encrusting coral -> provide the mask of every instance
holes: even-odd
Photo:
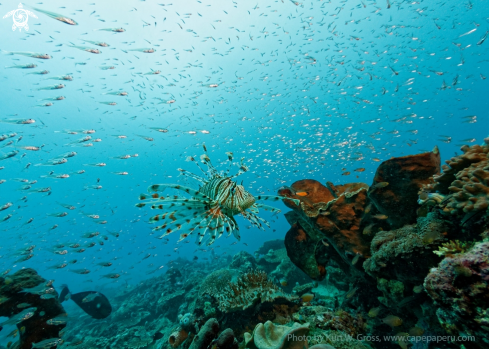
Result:
[[[360,313],[354,316],[345,311],[341,309],[333,313],[329,312],[325,313],[321,316],[324,320],[324,323],[319,324],[318,327],[325,329],[329,329],[338,330],[351,336],[356,337],[360,334],[364,333],[367,325],[366,321],[362,317]]]
[[[431,213],[426,217],[418,217],[418,223],[414,225],[407,225],[399,229],[387,231],[378,232],[372,241],[371,247],[372,257],[366,260],[363,265],[366,272],[375,277],[382,277],[388,279],[393,279],[414,284],[420,284],[424,277],[431,267],[436,265],[439,260],[428,248],[432,248],[440,245],[445,238],[444,234],[450,228],[445,221],[441,219],[435,213]]]
[[[481,242],[465,253],[460,253],[444,259],[437,268],[433,268],[424,281],[424,287],[434,301],[437,308],[436,314],[441,325],[450,335],[467,336],[475,336],[476,341],[470,342],[470,348],[487,348],[489,344],[489,316],[488,312],[489,306],[489,242]]]

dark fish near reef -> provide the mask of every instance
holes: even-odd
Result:
[[[372,186],[374,189],[378,189],[383,188],[389,185],[389,183],[387,182],[379,182],[377,183]]]
[[[106,296],[98,292],[92,291],[87,291],[74,294],[71,294],[67,286],[64,285],[59,297],[60,303],[71,298],[80,308],[93,318],[98,319],[103,319],[107,317],[111,314],[112,307],[109,301]],[[89,296],[93,294],[98,295],[90,302],[83,302],[84,299],[90,298]]]

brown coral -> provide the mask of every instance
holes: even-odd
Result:
[[[368,196],[373,202],[380,213],[385,215],[392,228],[399,228],[407,224],[411,224],[415,223],[417,216],[416,212],[418,208],[417,200],[419,190],[432,181],[432,176],[440,172],[440,153],[436,147],[432,152],[393,158],[383,162],[378,168],[374,178],[373,183],[368,192]]]

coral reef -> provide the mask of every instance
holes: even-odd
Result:
[[[228,328],[221,332],[221,333],[215,342],[216,349],[238,349],[239,345],[238,341],[236,339],[232,330],[233,329]]]
[[[309,330],[309,324],[303,324],[295,323],[291,326],[274,325],[271,321],[266,321],[268,322],[258,324],[255,328],[252,334],[246,333],[245,336],[245,348],[254,349],[302,349],[305,347],[306,339],[306,335]]]
[[[443,343],[443,347],[425,343],[409,343],[406,338],[396,342],[368,341],[362,339],[385,335],[476,335],[477,343],[463,342],[465,349],[477,349],[489,346],[489,236],[487,208],[488,140],[484,146],[463,147],[464,154],[451,159],[440,175],[440,154],[436,151],[387,160],[378,167],[372,187],[360,182],[337,185],[307,179],[298,181],[278,191],[291,211],[284,215],[291,226],[284,239],[267,241],[253,253],[242,251],[232,256],[209,249],[209,257],[172,260],[172,267],[163,275],[120,290],[114,301],[117,305],[110,321],[103,326],[95,326],[93,319],[81,318],[75,323],[69,323],[65,337],[70,347],[80,348],[201,349],[303,349],[308,346],[317,349],[387,349],[397,347],[417,349],[440,348],[462,348],[461,343]]]
[[[433,268],[424,281],[424,286],[429,295],[435,302],[437,309],[436,313],[442,327],[451,335],[466,336],[472,335],[476,337],[476,342],[470,342],[470,348],[487,348],[489,344],[489,307],[489,242],[480,242],[467,252],[454,255],[444,259],[437,268]]]
[[[481,146],[479,145],[475,145],[471,146],[465,145],[461,147],[463,154],[453,157],[449,160],[446,160],[446,165],[442,165],[443,172],[439,175],[434,177],[436,183],[433,188],[436,191],[443,194],[448,194],[452,182],[456,180],[456,174],[461,171],[467,168],[473,164],[488,160],[487,155],[489,151],[488,141],[485,139],[485,144]]]
[[[342,250],[354,253],[358,252],[364,254],[368,254],[368,244],[365,243],[365,238],[360,231],[360,222],[365,206],[367,185],[363,183],[352,183],[341,186],[336,186],[333,191],[314,180],[305,180],[293,183],[292,188],[297,191],[302,191],[308,193],[307,197],[294,195],[289,189],[281,189],[278,194],[285,196],[301,200],[300,206],[298,206],[288,200],[284,201],[288,207],[292,206],[296,212],[303,214],[304,220],[314,218],[308,222],[313,223],[328,240],[332,242]],[[311,214],[309,207],[313,204],[322,204],[322,207],[317,214]],[[294,222],[288,222],[292,225]],[[303,228],[309,228],[302,225]],[[289,249],[286,243],[288,253]]]
[[[440,155],[436,146],[433,152],[394,158],[381,163],[376,172],[373,183],[368,192],[368,196],[376,206],[380,213],[387,216],[387,220],[394,229],[399,228],[407,224],[416,223],[418,204],[417,205],[418,191],[425,185],[430,183],[432,176],[440,172]]]
[[[215,318],[211,318],[204,324],[198,333],[194,338],[189,348],[190,349],[207,349],[213,340],[217,337],[219,330],[219,323]]]
[[[442,244],[438,251],[433,251],[436,255],[446,257],[450,257],[458,253],[463,253],[473,247],[474,243],[475,242],[460,242],[459,240],[451,241],[453,240],[450,241]]]
[[[367,325],[361,314],[354,316],[345,311],[341,309],[333,313],[329,312],[325,313],[319,318],[325,322],[318,324],[318,327],[324,329],[330,329],[340,331],[350,336],[355,337],[365,333],[366,327]]]
[[[448,189],[453,193],[447,206],[447,207],[452,209],[451,213],[453,214],[457,213],[486,212],[489,205],[489,158],[484,161],[472,164],[455,175],[456,179]]]
[[[255,251],[255,256],[263,255],[267,254],[270,250],[278,250],[285,247],[283,239],[277,239],[273,240],[265,241],[262,246]]]
[[[25,328],[19,334],[18,349],[31,349],[33,344],[51,338],[57,338],[62,337],[60,333],[66,325],[65,323],[49,325],[45,325],[47,321],[65,313],[65,311],[58,299],[58,295],[52,286],[53,280],[47,281],[37,274],[35,270],[29,268],[18,271],[11,275],[0,277],[0,317],[7,317],[11,319],[16,315],[25,310],[22,304],[28,304],[28,308],[33,310],[34,314],[29,318],[23,321],[16,322],[18,329]],[[26,292],[25,289],[34,289],[35,287],[38,291],[34,291]],[[43,299],[42,295],[53,295],[54,296]]]
[[[199,295],[202,296],[206,294],[213,296],[217,295],[220,291],[228,285],[231,281],[233,279],[234,273],[228,269],[220,269],[213,272],[206,277],[200,286]]]
[[[121,334],[116,337],[114,341],[110,343],[110,348],[125,348],[138,349],[147,348],[147,346],[153,342],[153,336],[147,332],[145,326],[135,326],[137,327],[126,328]],[[98,346],[95,348],[99,348],[103,346]]]
[[[218,302],[218,308],[223,312],[229,312],[239,310],[244,310],[253,306],[260,302],[261,304],[274,302],[278,299],[280,299],[287,303],[292,303],[293,297],[284,293],[270,280],[265,272],[259,271],[251,271],[240,276],[236,282],[230,284],[214,295]]]
[[[369,248],[371,237],[362,233],[363,229],[372,222],[370,216],[364,218],[364,212],[367,205],[367,185],[363,183],[352,183],[340,186],[335,186],[330,183],[327,188],[315,180],[305,180],[293,183],[290,189],[280,189],[279,195],[301,200],[301,204],[297,205],[288,200],[283,200],[287,206],[292,207],[294,211],[286,213],[286,217],[291,227],[285,238],[285,244],[289,258],[295,264],[312,279],[321,280],[326,276],[326,265],[333,259],[346,273],[350,268],[352,259],[357,255],[368,257],[370,253]],[[322,204],[317,215],[312,215],[309,207],[314,204]],[[297,192],[307,193],[307,196],[297,196]]]
[[[188,337],[188,333],[185,329],[181,328],[179,328],[170,334],[170,335],[168,339],[168,343],[170,344],[172,348],[176,348],[180,346]]]
[[[275,250],[271,249],[261,258],[264,260],[268,263],[273,264],[277,264],[281,262],[284,259],[288,258],[287,255],[287,251],[285,247],[278,249]]]
[[[408,284],[417,285],[421,284],[425,276],[431,267],[436,266],[440,259],[439,257],[432,253],[431,249],[435,249],[445,240],[445,236],[452,228],[450,224],[443,220],[441,215],[434,212],[425,217],[418,217],[418,224],[408,225],[398,229],[390,231],[383,231],[376,234],[372,241],[371,246],[372,257],[366,260],[363,265],[366,272],[375,277],[380,277],[388,279],[394,279]]]
[[[234,255],[232,260],[229,266],[230,268],[237,269],[244,271],[251,269],[255,269],[256,267],[256,261],[254,257],[252,255],[245,251],[241,251]]]

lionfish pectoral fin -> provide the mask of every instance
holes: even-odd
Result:
[[[273,201],[286,200],[284,199],[290,200],[297,204],[297,206],[300,202],[300,200],[286,197],[281,196],[269,195],[260,195],[254,198],[257,200],[264,200]]]
[[[166,188],[171,188],[183,191],[192,196],[196,199],[200,199],[206,201],[212,201],[212,199],[196,190],[192,189],[192,188],[176,184],[156,184],[149,187],[148,188],[148,192],[153,192],[162,191]]]
[[[148,187],[147,191],[150,193],[152,192],[163,191],[169,186],[165,184],[155,184]]]
[[[182,239],[192,234],[192,233],[199,225],[202,221],[207,219],[208,215],[208,211],[200,211],[198,210],[193,213],[193,217],[189,217],[190,213],[185,217],[181,217],[180,219],[169,222],[166,223],[153,229],[153,231],[156,231],[165,229],[165,234],[159,237],[160,239],[176,230],[181,230],[184,224],[191,227],[186,233],[181,233],[180,238]]]
[[[201,177],[183,169],[179,168],[178,167],[178,171],[182,172],[180,174],[180,175],[189,177],[198,181],[202,183],[206,183],[205,179],[204,179]]]
[[[159,197],[159,195],[157,194],[146,194],[144,193],[139,195],[139,200],[144,201],[144,200],[153,199],[158,199]],[[135,206],[140,208],[145,206],[149,203],[147,202],[143,202],[145,203],[137,203]]]
[[[259,213],[259,210],[257,205],[256,203],[254,204],[250,207],[247,209],[251,212],[255,213]]]
[[[216,239],[218,230],[220,224],[226,217],[217,203],[207,211],[208,213],[207,219],[199,224],[199,227],[197,239],[197,244],[201,245],[205,240],[207,241],[206,245],[208,246],[214,243]]]
[[[260,221],[264,222],[269,228],[269,225],[267,221],[251,212],[246,211],[241,214],[255,226],[261,230],[265,230],[263,226],[260,222]]]
[[[256,203],[253,205],[256,205],[257,208],[261,208],[267,211],[273,212],[275,213],[279,213],[282,211],[279,209],[268,205]],[[256,213],[258,212],[251,211],[251,212]]]
[[[232,216],[226,216],[228,219],[228,225],[229,229],[228,234],[229,237],[232,232],[234,236],[239,242],[240,240],[240,238],[239,227],[234,217]],[[230,220],[230,224],[229,222]]]

